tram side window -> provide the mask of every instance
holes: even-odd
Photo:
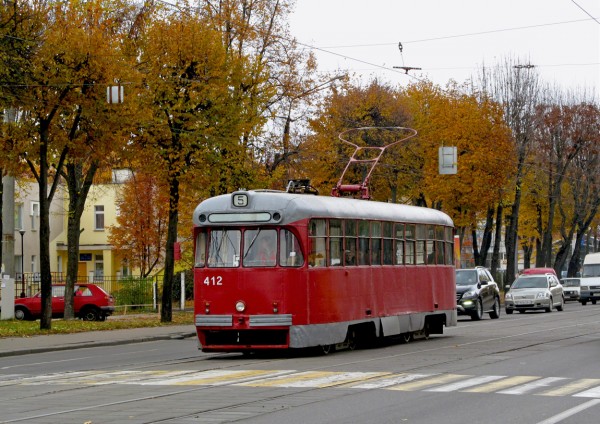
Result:
[[[404,265],[404,224],[396,224],[395,227],[394,241],[396,245],[394,260],[395,260],[394,265]],[[414,244],[411,251],[414,252],[414,246]],[[413,252],[412,256],[414,259],[414,254]]]
[[[224,267],[239,267],[241,236],[241,230],[212,230],[210,234],[208,256],[208,266],[217,268]]]
[[[195,263],[195,267],[205,267],[206,249],[206,233],[203,231],[198,233],[196,240]]]
[[[342,228],[342,220],[332,219],[329,222],[329,266],[339,266],[343,265],[342,258],[343,247]]]
[[[444,227],[440,226],[436,226],[436,231],[435,229],[436,237],[436,262],[441,265],[446,263],[444,259]]]
[[[380,265],[381,261],[382,233],[382,223],[375,221],[371,223],[371,265]]]
[[[390,222],[383,222],[383,265],[391,265],[394,263],[393,259],[394,255],[393,242],[393,224]]]
[[[422,265],[426,263],[426,250],[425,246],[426,242],[426,230],[425,226],[421,224],[417,224],[416,227],[416,265]]]
[[[357,222],[353,220],[344,220],[344,246],[345,252],[344,250],[345,266],[352,266],[356,265],[357,228]]]
[[[453,265],[454,263],[454,238],[452,228],[446,226],[445,231],[445,241],[446,252],[445,256],[447,265]]]
[[[284,229],[280,231],[280,245],[279,249],[280,253],[280,265],[286,267],[301,267],[304,263],[304,259],[299,241],[293,233]]]
[[[314,267],[322,267],[326,266],[326,219],[312,219],[309,224],[309,235],[311,244],[309,258],[309,266]]]
[[[277,245],[277,231],[273,229],[253,229],[244,231],[244,247],[243,262],[244,266],[257,267],[272,267],[276,265]]]
[[[405,264],[413,265],[417,262],[415,258],[416,254],[415,240],[416,234],[416,226],[413,224],[407,224],[405,228]]]
[[[426,238],[427,236],[426,245],[426,250],[427,264],[434,265],[436,264],[435,240],[435,226],[431,225],[425,226],[426,230]]]
[[[359,229],[358,248],[358,265],[369,265],[370,249],[370,236],[369,232],[370,222],[368,221],[359,221],[358,225]]]

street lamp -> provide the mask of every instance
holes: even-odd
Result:
[[[23,239],[25,232],[24,228],[23,230],[22,228],[19,232],[21,236],[21,248],[22,246],[21,253],[21,276],[22,288],[21,295],[20,295],[22,298],[25,297],[25,291],[24,270],[24,243]]]

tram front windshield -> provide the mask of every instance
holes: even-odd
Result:
[[[214,268],[249,267],[273,267],[277,266],[288,267],[301,267],[304,263],[304,258],[298,239],[291,231],[284,229],[279,230],[275,229],[254,228],[250,229],[224,229],[212,229],[208,232],[202,231],[198,233],[196,243],[195,267],[201,267],[206,266]]]

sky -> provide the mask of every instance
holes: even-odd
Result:
[[[419,78],[426,78],[443,87],[451,79],[461,83],[477,75],[482,66],[489,67],[504,63],[509,58],[515,63],[534,66],[544,82],[567,91],[592,91],[597,99],[600,93],[600,0],[358,0],[296,0],[295,10],[290,17],[290,32],[304,47],[312,47],[319,64],[319,70],[324,72],[349,71],[363,82],[376,78],[394,84],[405,85]],[[422,68],[406,72],[393,66]]]

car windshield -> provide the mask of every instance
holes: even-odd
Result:
[[[477,283],[477,271],[475,270],[456,270],[456,285],[473,285]]]
[[[579,287],[580,285],[580,280],[578,279],[570,279],[572,280],[567,279],[562,281],[562,285],[566,287]]]
[[[548,288],[548,282],[546,276],[538,276],[540,277],[535,277],[519,278],[513,283],[512,288],[514,289],[537,288]]]

